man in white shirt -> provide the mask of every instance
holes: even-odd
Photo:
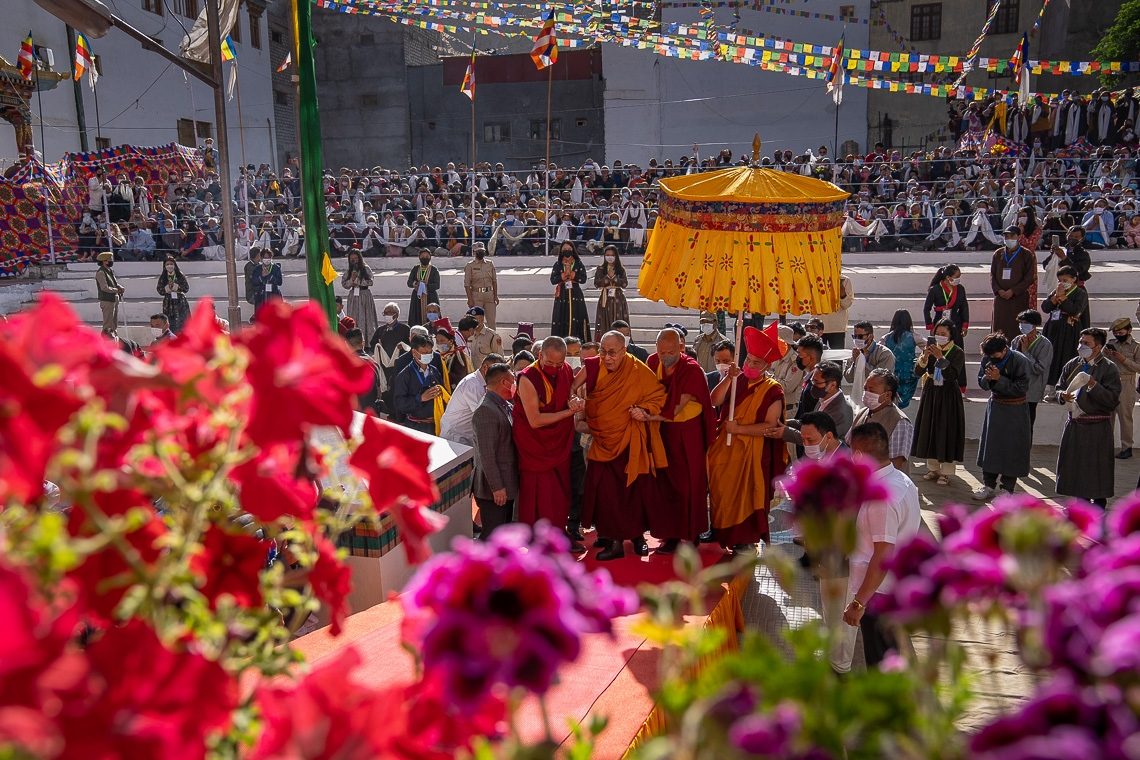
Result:
[[[470,446],[474,446],[474,435],[472,423],[472,417],[475,410],[481,403],[486,393],[486,374],[489,368],[495,364],[507,362],[502,355],[493,353],[484,357],[479,370],[463,377],[455,387],[440,422],[440,438]]]
[[[890,493],[888,500],[863,505],[856,520],[856,547],[850,558],[848,593],[849,602],[842,616],[847,628],[841,628],[839,633],[845,646],[832,647],[832,666],[839,672],[850,671],[857,628],[862,632],[867,668],[875,668],[889,651],[899,648],[893,634],[876,615],[867,611],[874,594],[889,592],[893,581],[885,569],[885,563],[899,544],[906,543],[919,532],[921,524],[920,501],[917,489],[910,477],[896,468],[890,458],[888,434],[882,425],[871,421],[852,429],[850,439],[855,455],[875,464],[878,468],[874,475]]]

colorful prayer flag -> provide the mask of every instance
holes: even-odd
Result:
[[[1027,66],[1028,62],[1029,49],[1028,34],[1023,34],[1023,38],[1016,49],[1009,63],[1013,73],[1013,80],[1018,89],[1018,100],[1021,105],[1026,105],[1030,99],[1030,74]]]
[[[465,95],[473,102],[475,98],[475,59],[476,55],[474,49],[471,55],[471,59],[466,71],[461,87],[461,92]]]
[[[291,59],[291,52],[288,52],[285,58],[282,62],[276,69],[276,73],[281,73],[288,69],[292,62]]]
[[[555,24],[555,17],[553,9],[549,14],[543,26],[535,39],[530,56],[539,70],[552,66],[557,60],[558,43],[554,28]]]
[[[236,46],[230,35],[226,35],[225,39],[221,42],[221,56],[223,61],[231,61],[236,60],[237,56]]]
[[[74,54],[73,77],[75,81],[79,81],[85,72],[90,72],[91,82],[93,89],[98,75],[94,63],[93,53],[86,37],[81,33],[77,33],[76,38],[76,42]]]
[[[19,53],[17,63],[18,69],[22,77],[26,80],[31,80],[35,64],[35,56],[31,32],[29,31],[28,35],[22,42]]]
[[[845,32],[832,51],[832,60],[826,78],[826,90],[831,96],[837,107],[842,103],[842,93],[845,76],[843,60],[845,43]]]

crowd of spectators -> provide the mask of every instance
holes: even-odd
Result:
[[[847,152],[836,162],[826,146],[804,151],[778,150],[760,160],[763,167],[830,180],[851,193],[843,229],[846,250],[972,249],[1000,247],[1002,230],[1029,206],[1047,234],[1061,234],[1074,223],[1085,226],[1089,248],[1139,245],[1140,219],[1136,198],[1138,142],[1133,126],[1138,102],[1131,91],[1115,97],[1096,91],[1090,101],[1068,92],[1056,107],[1037,102],[1022,109],[995,101],[950,105],[952,131],[963,136],[958,147],[905,153],[879,144],[865,154]],[[545,178],[540,164],[529,171],[507,171],[502,164],[480,163],[473,172],[464,163],[394,169],[344,167],[324,174],[330,255],[341,258],[354,249],[366,256],[415,256],[421,248],[462,256],[481,241],[492,255],[543,254],[570,240],[585,255],[613,243],[624,256],[641,254],[656,218],[657,182],[666,177],[744,164],[750,159],[726,149],[702,159],[695,145],[693,154],[642,167],[615,160],[611,166],[589,159],[578,167],[549,166]],[[267,164],[240,167],[231,193],[222,191],[215,168],[216,151],[208,144],[202,149],[205,169],[199,176],[186,171],[162,188],[146,186],[140,177],[96,175],[88,185],[88,208],[77,226],[80,261],[111,249],[122,259],[159,260],[170,254],[181,260],[223,259],[220,203],[228,196],[234,204],[239,259],[256,247],[284,257],[303,256],[305,243],[297,164],[293,162],[276,171]]]

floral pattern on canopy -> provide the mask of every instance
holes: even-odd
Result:
[[[823,314],[835,311],[838,303],[843,207],[848,194],[831,183],[781,171],[745,166],[663,180],[659,214],[642,265],[638,289],[647,298],[680,308],[736,312],[743,310],[763,314]]]

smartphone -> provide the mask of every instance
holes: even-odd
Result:
[[[936,344],[935,336],[931,335],[926,337],[926,346],[932,346]]]
[[[1051,236],[1051,247],[1060,247],[1060,236],[1055,234]]]

